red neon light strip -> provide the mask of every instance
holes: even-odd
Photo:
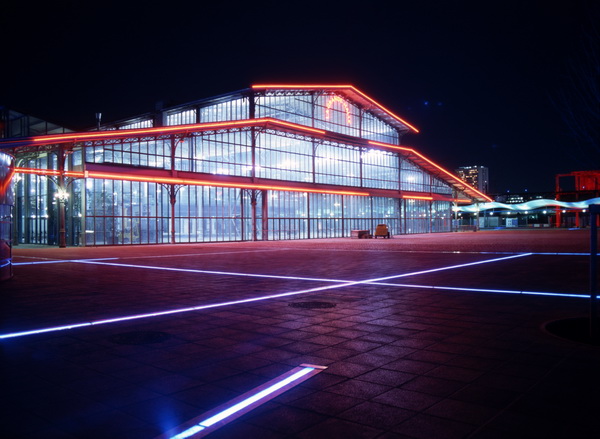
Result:
[[[15,174],[15,170],[14,166],[10,166],[8,174],[4,176],[1,182],[0,183],[0,193],[5,193],[11,182],[14,174]]]
[[[461,179],[454,175],[445,169],[430,160],[424,156],[413,149],[379,142],[375,141],[369,140],[369,144],[377,146],[382,146],[388,148],[400,150],[409,152],[419,157],[430,164],[454,179],[459,180]],[[480,192],[476,189],[472,187],[467,188],[473,191],[487,200],[492,202],[492,199],[486,195]]]
[[[54,176],[58,176],[60,175],[60,171],[56,170],[45,169],[23,168],[15,168],[15,173],[32,174],[49,176],[48,175]]]
[[[81,141],[93,139],[134,136],[156,133],[163,133],[186,132],[196,130],[204,130],[224,128],[231,128],[243,126],[263,125],[270,124],[292,128],[296,130],[306,131],[321,134],[326,134],[324,130],[317,129],[293,123],[270,118],[260,118],[258,119],[247,119],[235,121],[182,125],[163,127],[156,127],[140,129],[122,130],[100,131],[84,133],[77,133],[62,135],[55,135],[34,137],[32,142],[63,141],[74,140]]]
[[[270,118],[266,118],[264,119],[255,119],[258,120],[264,120],[268,122],[266,123],[271,123],[279,125],[287,126],[297,130],[300,130],[312,132],[320,134],[324,134],[327,132],[326,131],[309,127],[302,125]]]
[[[121,180],[173,184],[240,188],[302,192],[364,196],[369,196],[369,192],[336,190],[327,190],[270,185],[229,183],[169,177],[160,177],[142,176],[123,174],[116,174],[101,172],[78,172],[68,171],[63,174],[66,176],[82,178],[87,177],[101,179]],[[45,169],[21,168],[15,168],[14,172],[28,174],[59,176],[61,171]]]
[[[295,85],[265,84],[252,85],[252,89],[266,89],[270,88],[277,89],[310,89],[319,88],[342,89],[350,89],[389,114],[394,118],[413,130],[416,134],[420,131],[415,127],[401,118],[385,107],[356,88],[351,85],[307,85],[305,84]]]
[[[403,195],[402,197],[403,199],[407,199],[426,200],[433,200],[433,197],[429,196],[417,196],[407,195]]]
[[[273,190],[300,192],[305,192],[331,194],[353,195],[362,196],[369,196],[368,192],[328,190],[324,190],[305,188],[298,188],[285,186],[250,184],[228,183],[188,179],[161,177],[151,177],[127,175],[98,172],[88,172],[87,175],[93,178],[151,182],[171,184],[176,184],[225,187]]]

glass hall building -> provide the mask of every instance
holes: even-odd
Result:
[[[97,130],[0,139],[0,149],[15,157],[14,177],[13,244],[27,243],[65,246],[114,245],[350,237],[353,230],[374,231],[377,224],[387,224],[392,235],[452,231],[453,208],[459,203],[487,202],[492,200],[412,148],[401,145],[402,136],[419,130],[351,85],[255,85],[248,89],[163,110],[101,127]]]

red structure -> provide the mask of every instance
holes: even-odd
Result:
[[[577,171],[566,174],[560,174],[556,175],[556,200],[573,202],[574,201],[581,201],[590,199],[600,197],[600,170],[594,170],[590,171]],[[558,206],[556,209],[556,227],[560,227],[563,220],[562,213],[575,212],[575,227],[580,227],[580,210],[568,210],[564,212]]]

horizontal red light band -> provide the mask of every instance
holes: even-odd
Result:
[[[269,185],[251,184],[229,183],[188,179],[163,177],[138,176],[123,174],[115,174],[99,172],[88,172],[87,175],[92,178],[150,182],[170,184],[175,184],[224,187],[269,190],[289,191],[296,192],[305,192],[329,194],[355,195],[358,196],[369,196],[367,192],[332,190],[324,190],[305,188],[300,188],[285,186]]]
[[[119,174],[100,172],[79,172],[67,171],[62,174],[71,177],[81,178],[86,177],[100,179],[122,180],[171,184],[224,187],[269,190],[330,194],[364,196],[369,196],[369,192],[356,191],[316,189],[297,187],[270,185],[234,183],[189,179],[170,177],[159,177],[125,174]],[[57,176],[61,175],[60,171],[47,169],[15,168],[13,172],[18,173],[52,176]]]
[[[286,126],[294,129],[299,130],[317,133],[318,134],[324,134],[327,132],[326,131],[297,124],[283,121],[275,119],[268,118],[264,119],[257,119],[260,120],[264,120],[270,123],[277,125]]]
[[[51,176],[57,176],[61,175],[60,171],[56,170],[45,169],[23,168],[15,168],[15,173],[30,174],[40,175]]]
[[[251,86],[254,89],[306,89],[323,88],[338,89],[355,88],[349,84],[347,85],[315,84],[256,84]]]
[[[402,198],[404,199],[408,199],[425,200],[433,200],[433,197],[427,196],[419,196],[403,195]]]

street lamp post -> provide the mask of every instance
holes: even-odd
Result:
[[[58,190],[54,195],[57,200],[59,204],[59,248],[66,248],[66,224],[65,209],[65,205],[68,199],[69,195],[63,184],[60,184]]]

